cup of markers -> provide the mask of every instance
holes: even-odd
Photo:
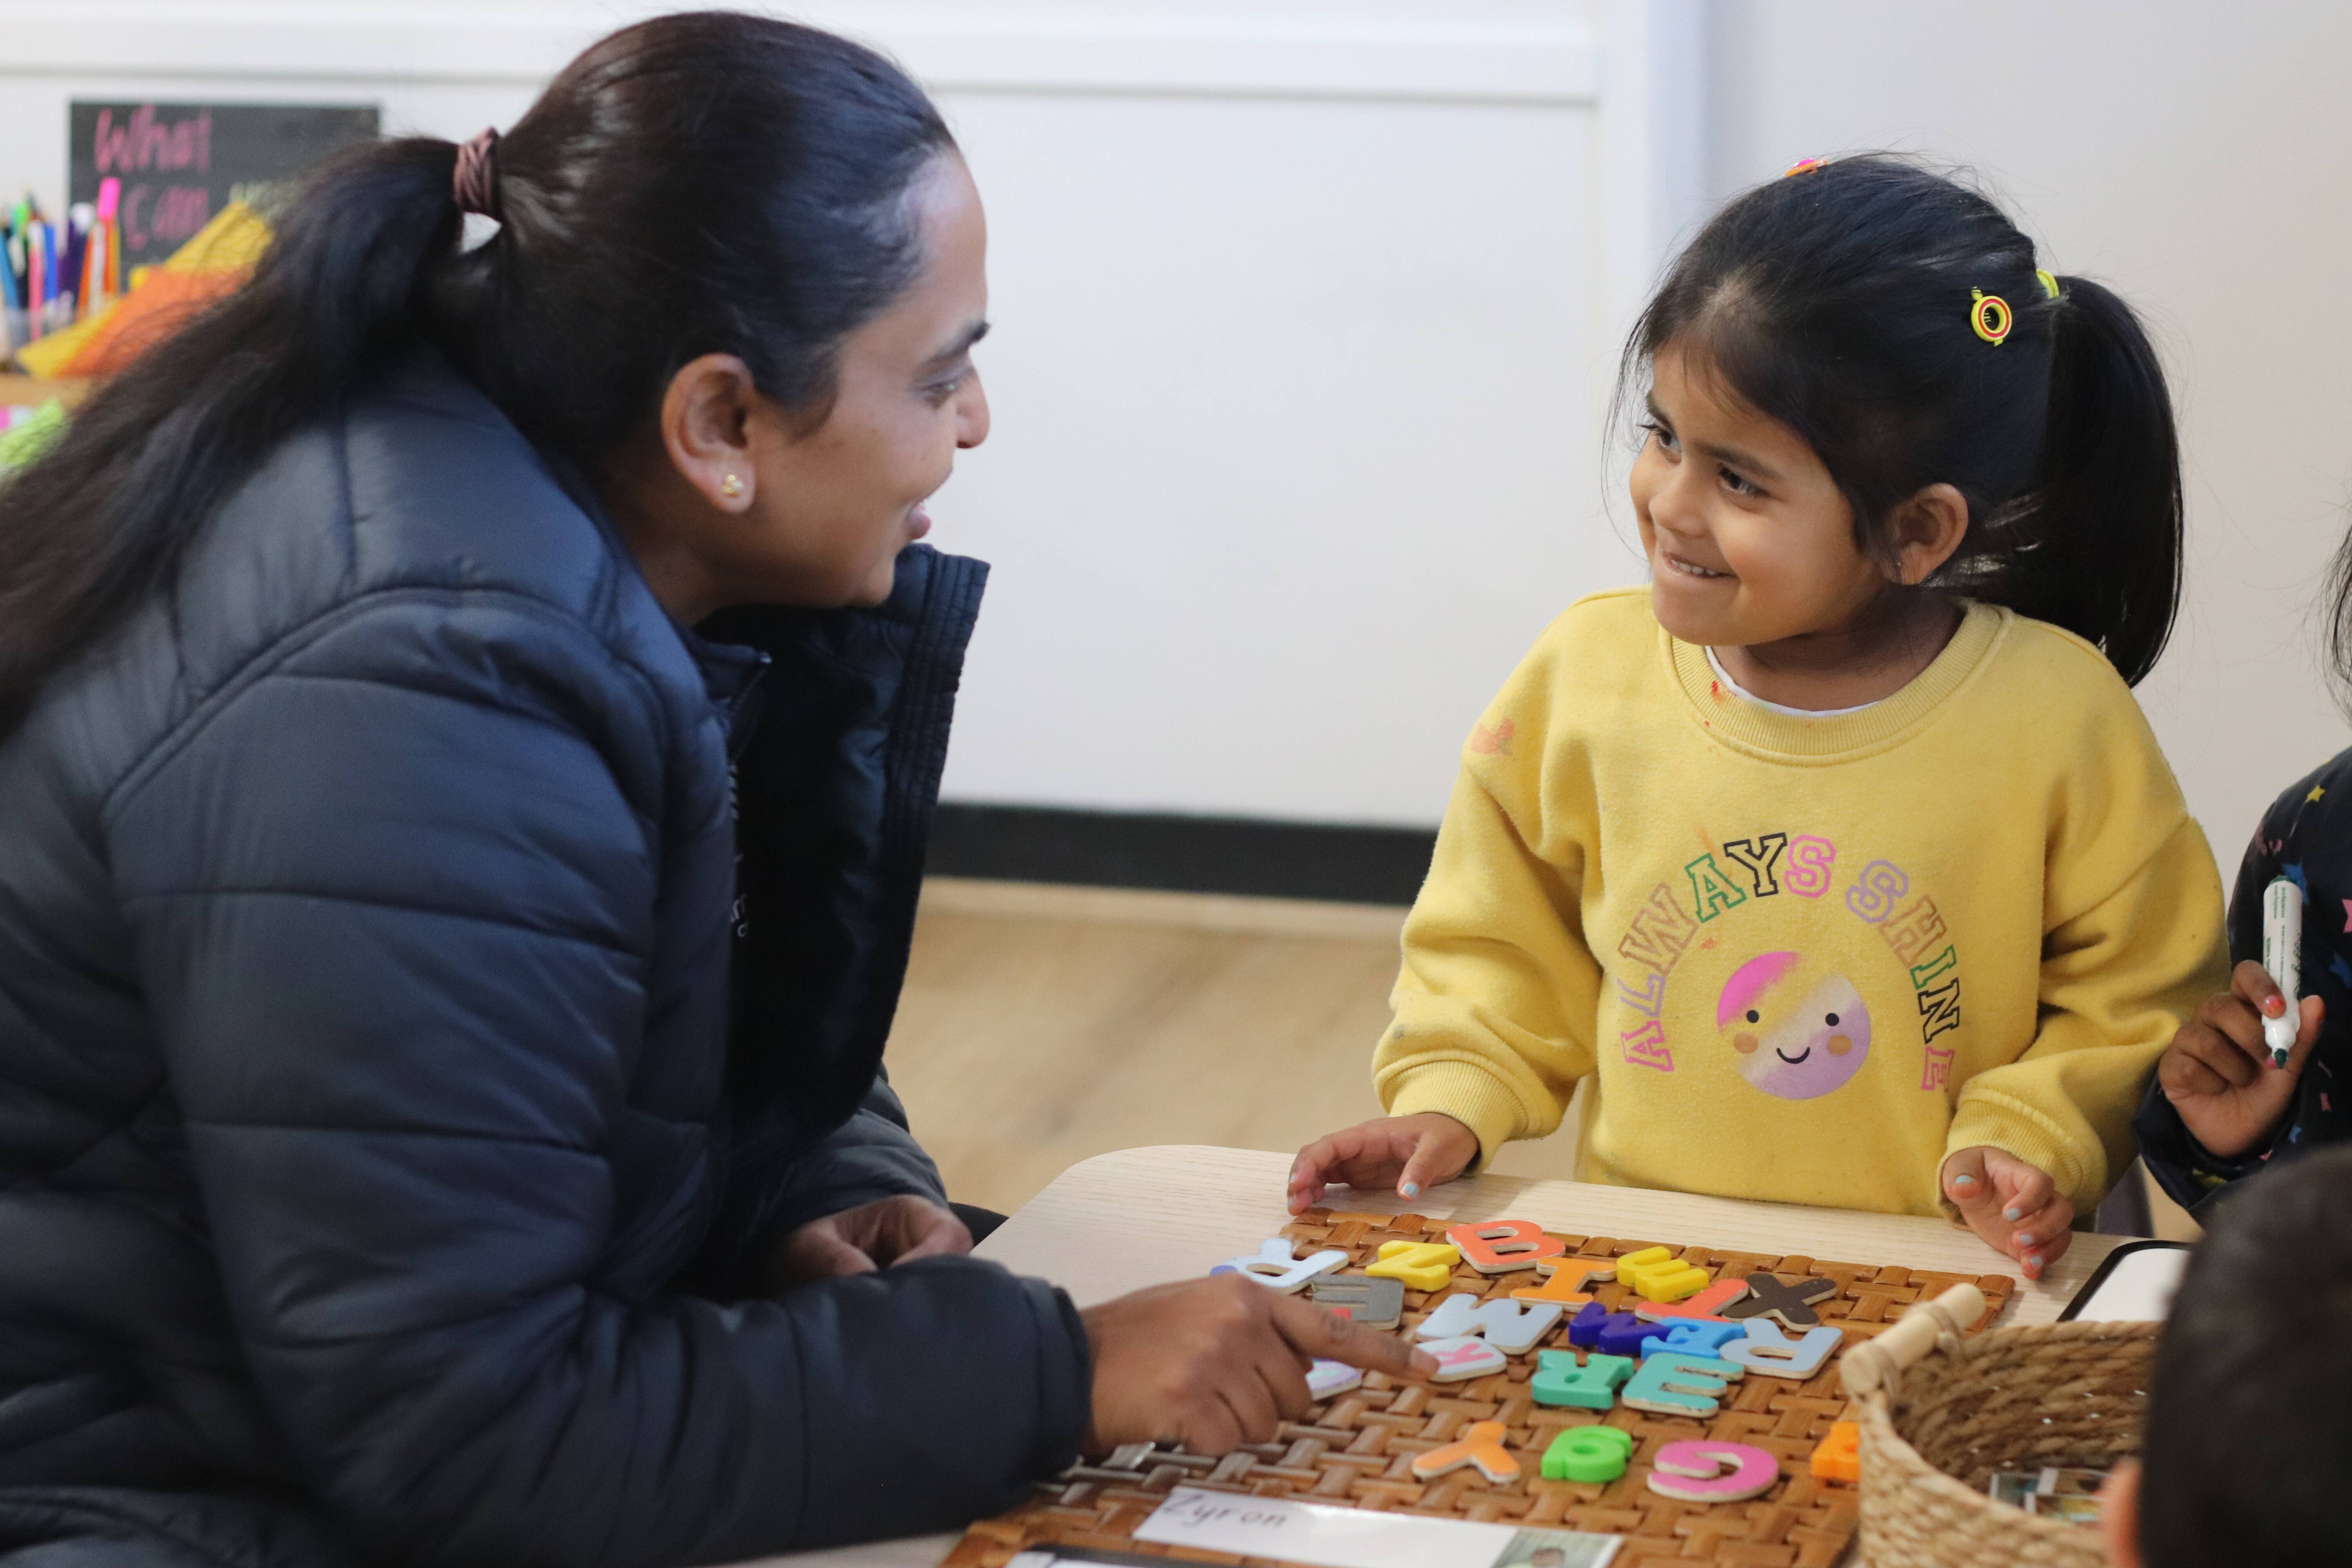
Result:
[[[47,219],[30,194],[0,216],[0,344],[9,358],[19,349],[101,313],[123,292],[119,219],[121,180],[111,177],[101,181],[96,202],[74,205],[62,223]]]

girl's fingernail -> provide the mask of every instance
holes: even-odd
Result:
[[[1958,1174],[1954,1179],[1954,1186],[1972,1186],[1976,1184],[1976,1178],[1968,1174]]]
[[[1400,1190],[1402,1195],[1408,1199],[1416,1198],[1421,1194],[1421,1189],[1418,1184],[1410,1182],[1402,1183]]]
[[[2003,1218],[2013,1223],[2022,1217],[2021,1211],[2014,1207],[2004,1210]]]
[[[2043,1266],[2043,1259],[2041,1255],[2035,1254],[2028,1257],[2025,1260],[2028,1266],[2038,1270]]]

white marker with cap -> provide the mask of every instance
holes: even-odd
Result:
[[[2267,886],[2263,900],[2263,964],[2283,994],[2284,1005],[2281,1016],[2263,1018],[2263,1036],[2275,1067],[2285,1067],[2299,1028],[2299,947],[2305,900],[2304,889],[2293,880],[2281,876]]]

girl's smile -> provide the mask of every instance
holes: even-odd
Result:
[[[1680,555],[1661,547],[1659,552],[1660,557],[1670,570],[1682,574],[1700,579],[1729,579],[1732,574],[1727,572],[1710,569],[1685,559]]]

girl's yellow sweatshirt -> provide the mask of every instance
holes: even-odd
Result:
[[[2072,634],[2002,609],[1970,603],[1951,642],[1922,675],[1882,702],[1842,717],[1790,718],[1724,689],[1701,648],[1671,637],[1637,588],[1582,599],[1555,621],[1472,732],[1426,884],[1409,917],[1391,1028],[1376,1053],[1375,1084],[1392,1114],[1443,1110],[1469,1125],[1488,1159],[1504,1141],[1551,1133],[1580,1079],[1598,1075],[1583,1112],[1580,1174],[1611,1184],[1919,1215],[1939,1213],[1938,1172],[1948,1152],[1991,1144],[2047,1171],[2081,1210],[2094,1206],[2131,1158],[2128,1121],[2157,1058],[2198,1000],[2226,984],[2221,892],[2213,859],[2130,691],[2097,650]]]

